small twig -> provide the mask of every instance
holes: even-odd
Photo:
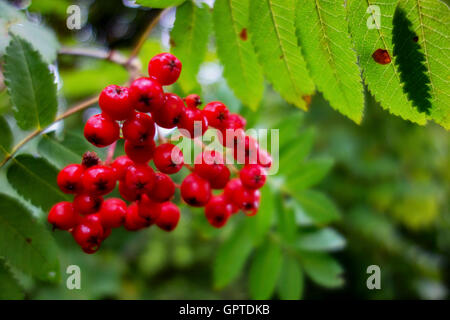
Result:
[[[59,54],[72,55],[78,56],[89,57],[110,61],[125,67],[129,59],[117,51],[112,50],[108,50],[92,48],[82,48],[64,47],[59,50]]]
[[[111,163],[113,159],[117,143],[117,141],[114,142],[114,143],[109,146],[106,159],[105,160],[105,164],[107,165]]]

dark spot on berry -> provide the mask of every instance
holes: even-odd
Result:
[[[198,204],[198,202],[196,198],[194,197],[186,199],[186,202],[191,205],[193,205],[193,206]]]
[[[225,120],[225,114],[222,112],[221,111],[217,117],[218,120],[221,121]]]
[[[241,39],[241,40],[246,41],[248,39],[247,30],[246,28],[243,28],[240,33],[239,35]]]
[[[96,236],[92,236],[86,241],[91,244],[98,245],[100,241],[100,239]],[[91,249],[93,249],[92,247]]]
[[[98,135],[93,134],[87,137],[88,141],[95,145],[103,145],[102,140],[102,139],[97,136]]]
[[[169,65],[171,71],[173,71],[173,70],[176,66],[176,61],[174,60],[170,60]]]
[[[221,215],[217,216],[215,216],[214,219],[216,222],[220,222],[219,223],[224,221],[224,217]]]
[[[33,243],[32,242],[32,239],[30,238],[26,238],[26,242],[29,244]]]
[[[122,93],[122,89],[118,87],[115,88],[115,93],[119,95]]]
[[[65,186],[65,189],[73,191],[74,189],[75,191],[75,185],[73,183],[67,182]]]
[[[169,231],[171,231],[172,227],[170,224],[165,224],[161,226],[164,230]]]
[[[172,121],[173,124],[176,125],[180,122],[181,116],[182,115],[177,115],[179,116],[174,117]]]
[[[256,175],[254,178],[255,183],[259,183],[260,182],[262,178],[261,175]]]
[[[177,167],[177,164],[171,160],[170,164],[167,166],[172,168]]]
[[[147,106],[149,106],[152,99],[151,97],[147,96],[142,96],[139,98],[139,102],[140,102],[146,105]]]
[[[136,188],[136,189],[140,190],[145,188],[146,184],[147,183],[138,182],[135,184]]]
[[[198,106],[202,104],[202,102],[200,98],[198,96],[197,98],[196,96],[195,101],[196,106]]]
[[[102,202],[99,198],[96,198],[94,201],[94,205],[93,207],[96,213],[100,208],[102,203]]]
[[[245,203],[244,203],[243,207],[247,210],[249,210],[253,208],[253,207],[252,203],[248,202],[247,202]]]
[[[82,161],[82,165],[86,168],[88,168],[99,164],[100,160],[96,153],[95,152],[87,151],[83,156]]]
[[[99,181],[95,182],[95,184],[96,188],[100,191],[106,190],[107,189],[108,181],[101,179]]]

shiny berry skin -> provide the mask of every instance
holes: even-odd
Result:
[[[127,205],[123,200],[116,198],[111,198],[106,200],[105,200],[99,212],[99,217],[100,215],[102,225],[105,229],[118,228],[124,223],[127,210]]]
[[[173,55],[169,53],[162,53],[155,56],[149,61],[148,70],[149,76],[155,79],[162,85],[170,85],[176,82],[181,72],[182,67],[182,63]]]
[[[127,189],[136,194],[140,194],[149,193],[155,185],[155,175],[153,170],[150,166],[143,164],[135,164],[137,165],[130,166],[127,171],[125,177],[125,184]]]
[[[155,133],[155,125],[153,120],[151,116],[145,113],[139,112],[135,112],[132,116],[123,123],[122,130],[123,135],[126,140],[136,144],[144,143],[150,140],[153,140]]]
[[[83,183],[83,189],[84,193],[101,196],[110,193],[114,188],[117,182],[116,177],[114,170],[110,167],[102,165],[97,165],[92,167],[85,170],[82,181]]]
[[[257,164],[265,168],[270,168],[272,164],[272,158],[270,154],[265,150],[259,149],[258,152]]]
[[[391,58],[388,51],[383,49],[377,49],[373,54],[372,56],[375,62],[379,64],[384,65],[388,64],[391,62]]]
[[[85,219],[85,220],[74,228],[72,234],[76,242],[80,245],[84,252],[91,254],[96,252],[100,247],[101,243],[103,239],[103,229],[100,222],[98,221],[89,220]]]
[[[202,103],[200,96],[196,94],[190,94],[183,99],[187,106],[187,107],[191,108],[195,108],[201,105]]]
[[[232,213],[232,205],[226,200],[225,196],[221,195],[222,196],[213,196],[205,207],[205,215],[208,221],[212,226],[216,228],[220,228],[224,226],[228,220]]]
[[[147,163],[153,156],[154,151],[156,147],[154,140],[149,140],[143,143],[136,144],[130,141],[126,140],[124,145],[124,149],[127,156],[133,161],[137,163]]]
[[[89,118],[85,125],[84,130],[84,135],[87,140],[92,144],[97,147],[105,147],[111,144],[119,139],[120,133],[120,128],[118,124],[106,115],[102,114],[98,114]]]
[[[226,128],[227,123],[229,115],[229,111],[228,109],[223,103],[214,101],[216,102],[211,102],[206,105],[203,109],[202,112],[206,117],[210,126],[218,129],[225,128]]]
[[[245,118],[238,114],[229,114],[228,118],[225,124],[225,128],[228,129],[245,129],[246,123],[246,122]]]
[[[260,201],[260,191],[258,190],[253,190],[253,192],[246,193],[247,196],[246,196],[244,201],[243,208],[242,208],[244,212],[247,216],[252,216],[256,215],[259,209]]]
[[[115,85],[110,85],[103,89],[99,97],[99,105],[103,113],[107,115],[114,120],[124,120],[128,118],[134,109],[130,99],[129,92],[128,88]]]
[[[75,212],[72,203],[68,202],[59,202],[54,205],[51,209],[48,215],[48,222],[54,226],[52,227],[64,230],[68,230],[75,227],[79,221],[79,216]]]
[[[76,195],[73,201],[73,206],[76,212],[82,215],[86,215],[94,213],[99,211],[103,202],[103,198],[101,196],[97,196],[90,194],[83,194]]]
[[[116,158],[111,165],[115,172],[118,180],[123,180],[125,176],[127,168],[135,163],[125,155],[123,155]]]
[[[226,167],[222,154],[220,152],[213,150],[206,150],[199,154],[198,154],[195,160],[194,169],[195,173],[201,177],[211,182],[220,174],[222,173],[224,167]]]
[[[186,203],[191,206],[197,207],[201,207],[207,204],[211,196],[211,188],[209,182],[201,177],[194,173],[192,173],[185,177],[181,185],[181,196]]]
[[[130,99],[133,107],[139,111],[148,113],[159,109],[163,106],[164,102],[164,93],[162,87],[158,82],[153,79],[145,77],[141,77],[133,81],[129,89]]]
[[[230,176],[230,171],[226,165],[220,167],[220,171],[217,176],[213,179],[210,180],[210,184],[212,189],[224,189],[229,180]]]
[[[184,112],[185,106],[181,98],[175,94],[171,93],[165,93],[165,99],[164,106],[153,113],[154,121],[160,126],[164,128],[170,129],[176,127],[180,122]]]
[[[183,135],[191,139],[197,137],[201,136],[207,131],[208,127],[208,121],[202,112],[202,111],[196,108],[191,108],[187,107],[189,108],[185,108],[183,113],[178,127]]]
[[[138,207],[138,213],[141,218],[145,219],[148,225],[155,223],[155,222],[160,215],[160,203],[156,202],[151,199],[145,194],[143,194],[141,198],[137,203]]]
[[[129,206],[128,206],[124,224],[124,228],[129,231],[136,231],[149,226],[149,223],[143,218],[138,214],[138,205],[135,203],[133,203]]]
[[[169,232],[175,229],[179,221],[180,217],[180,211],[178,207],[174,204],[171,202],[165,202],[160,205],[160,214],[157,220],[156,221],[156,225],[161,229],[165,231]]]
[[[265,183],[267,174],[264,169],[260,166],[256,164],[246,164],[241,170],[239,175],[242,183],[245,188],[252,189],[258,189],[262,187]]]
[[[58,174],[57,179],[57,183],[60,189],[65,193],[78,193],[82,191],[82,185],[81,181],[83,176],[84,169],[82,165],[76,164],[70,164],[61,170]]]
[[[171,178],[165,174],[157,172],[159,173],[155,173],[155,183],[152,191],[148,193],[149,197],[153,200],[157,202],[166,202],[170,200],[174,196],[175,190],[175,185]]]
[[[182,152],[178,147],[174,145],[169,143],[165,143],[158,146],[155,150],[153,160],[156,167],[160,172],[167,174],[172,174],[176,173],[181,170],[184,163],[184,160]]]
[[[131,202],[137,200],[140,196],[136,191],[127,187],[124,180],[120,180],[119,183],[118,189],[121,196],[124,200]]]

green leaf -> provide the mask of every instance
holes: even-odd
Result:
[[[28,21],[26,16],[10,5],[3,1],[0,1],[0,33],[2,36],[0,39],[0,55],[4,54],[6,48],[11,40],[10,33],[19,36],[29,42],[42,56],[47,63],[51,63],[56,60],[57,52],[59,48],[58,40],[52,30],[41,25]]]
[[[264,238],[271,227],[273,223],[274,207],[274,196],[271,190],[267,184],[261,190],[261,200],[260,207],[256,216],[248,217],[244,223],[248,224],[248,229],[251,234],[253,242],[256,245]]]
[[[398,0],[351,0],[347,1],[349,22],[350,29],[356,51],[359,57],[360,66],[363,68],[364,78],[365,82],[377,101],[381,103],[382,107],[388,110],[393,114],[422,125],[426,123],[427,115],[418,111],[411,103],[404,91],[404,85],[401,81],[400,73],[395,62],[397,58],[393,56],[392,34],[393,28],[393,16]],[[381,27],[372,29],[367,28],[368,17],[375,16],[375,13],[368,14],[366,11],[370,5],[375,5],[379,7],[381,11],[380,20]],[[384,65],[375,62],[372,56],[377,49],[382,49],[387,50],[391,57],[392,61],[391,63]]]
[[[273,86],[276,91],[278,91],[285,100],[305,110],[308,109],[303,97],[310,95],[314,92],[314,84],[308,73],[305,62],[298,45],[298,41],[295,32],[295,19],[294,0],[259,0],[261,1],[250,1],[250,15],[249,32],[261,65],[266,76]]]
[[[249,0],[216,0],[214,4],[213,16],[214,26],[216,37],[217,53],[220,61],[224,67],[224,76],[237,97],[246,105],[248,105],[252,110],[256,110],[261,101],[264,89],[263,76],[262,71],[258,63],[257,58],[248,33],[249,7]]]
[[[334,221],[338,220],[340,217],[339,211],[333,202],[326,196],[322,193],[314,190],[303,190],[292,194],[295,199],[300,205],[307,215],[317,224],[327,224]]]
[[[13,162],[8,169],[7,174],[7,178],[12,187],[23,197],[28,200],[34,205],[40,207],[45,211],[49,211],[54,204],[61,201],[71,201],[70,197],[60,191],[56,183],[56,180],[58,172],[56,168],[51,165],[45,160],[41,158],[35,158],[30,155],[19,155],[13,159]]]
[[[59,264],[57,254],[57,249],[54,240],[45,227],[38,223],[28,210],[16,200],[4,194],[0,194],[0,256],[4,256],[11,265],[44,281],[56,281],[59,277]]]
[[[183,63],[183,71],[180,76],[179,82],[185,93],[190,93],[199,87],[196,78],[199,68],[205,57],[207,50],[208,40],[212,27],[210,10],[206,3],[199,7],[191,1],[187,1],[177,8],[176,13],[176,19],[170,37],[171,50]]]
[[[302,298],[303,291],[304,285],[304,275],[300,266],[297,260],[289,256],[285,256],[283,259],[282,268],[281,267],[280,278],[278,284],[278,292],[280,299],[285,300],[298,300]]]
[[[312,76],[318,88],[329,102],[331,106],[357,123],[361,122],[363,114],[364,104],[363,88],[359,68],[357,64],[357,57],[348,34],[348,27],[345,10],[342,1],[312,0],[297,0],[296,19],[297,33],[304,56]]]
[[[342,249],[346,243],[345,239],[339,233],[333,229],[329,228],[322,229],[313,231],[306,231],[299,234],[294,246],[299,249],[309,251],[333,251]]]
[[[448,63],[449,51],[450,46],[448,36],[450,33],[450,16],[449,7],[441,1],[435,0],[400,0],[399,7],[404,13],[411,24],[410,29],[417,35],[418,39],[417,43],[408,39],[400,39],[399,45],[404,52],[404,47],[417,46],[420,53],[423,61],[408,64],[409,69],[405,65],[405,70],[416,73],[410,78],[413,81],[417,80],[419,72],[417,72],[417,68],[423,69],[429,82],[431,108],[430,112],[431,118],[448,130],[450,130],[450,96],[448,90],[450,78],[450,68]],[[414,83],[410,93],[419,92],[423,90],[420,83]],[[411,57],[416,52],[411,50],[406,59]],[[405,27],[403,23],[400,27]]]
[[[0,284],[1,288],[0,293],[0,300],[20,300],[24,299],[24,294],[20,286],[14,276],[3,261],[0,260]]]
[[[316,283],[322,286],[329,288],[334,288],[342,286],[344,284],[344,280],[342,277],[343,270],[340,264],[328,254],[307,252],[301,252],[301,262],[304,270],[307,275]]]
[[[281,268],[282,260],[282,253],[280,247],[273,242],[267,242],[260,247],[257,251],[250,267],[249,284],[249,290],[251,298],[260,300],[269,299],[272,295],[278,279]]]
[[[241,223],[225,241],[221,246],[218,251],[214,264],[213,274],[215,287],[218,288],[223,288],[235,279],[239,274],[243,268],[248,257],[253,248],[253,241],[248,231],[247,224]]]
[[[287,172],[283,170],[282,166],[279,172],[285,174],[287,181],[287,187],[295,192],[299,190],[303,190],[315,185],[321,181],[328,173],[331,169],[333,165],[334,161],[329,158],[325,158],[321,159],[317,159],[308,161],[297,165],[293,168]]]
[[[57,139],[54,134],[55,133],[44,134],[38,144],[38,150],[43,158],[47,159],[59,169],[60,169],[71,163],[80,163],[83,155],[86,152],[95,150],[100,157],[104,156],[105,149],[96,148],[91,145],[80,135],[70,132],[66,132],[63,140]]]
[[[143,6],[147,7],[156,8],[164,8],[181,5],[186,0],[136,0],[136,3]]]
[[[280,153],[281,156],[279,168],[285,172],[291,171],[297,167],[298,163],[302,162],[311,151],[313,146],[316,134],[314,129],[309,129],[299,134],[295,132],[291,131],[283,130],[283,128],[280,128],[280,140],[283,135],[292,135],[293,138]],[[285,147],[284,143],[280,148]]]
[[[0,117],[0,161],[2,160],[9,154],[13,140],[12,133],[10,128],[5,118],[4,117]]]
[[[277,230],[284,242],[290,243],[294,241],[296,237],[297,225],[294,211],[290,208],[285,207],[284,202],[281,195],[276,197],[276,206],[275,210],[277,215]]]
[[[5,63],[4,68],[5,82],[14,107],[14,113],[17,123],[20,128],[25,130],[35,128],[41,129],[44,128],[53,122],[57,111],[57,105],[56,86],[53,75],[50,72],[47,65],[42,61],[40,54],[31,47],[30,43],[23,39],[16,36],[12,36],[12,40],[6,50]]]

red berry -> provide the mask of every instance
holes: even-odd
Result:
[[[82,189],[82,185],[81,181],[83,176],[84,169],[81,165],[77,164],[70,164],[64,168],[60,171],[57,177],[57,183],[60,189],[65,193],[79,193]]]
[[[218,139],[224,147],[231,148],[235,148],[237,144],[245,140],[245,132],[244,130],[239,128],[237,129],[222,129],[224,128],[217,130]]]
[[[117,157],[111,165],[111,167],[115,170],[116,176],[118,180],[123,180],[125,176],[127,168],[135,163],[125,155]]]
[[[209,223],[216,228],[220,228],[224,226],[228,220],[232,212],[232,206],[226,199],[223,195],[219,196],[213,196],[205,207],[205,215]]]
[[[185,107],[185,106],[181,98],[175,94],[171,93],[165,93],[165,99],[164,106],[153,113],[154,119],[156,123],[160,126],[164,128],[170,129],[176,127],[180,123]]]
[[[156,146],[154,140],[149,140],[143,143],[136,144],[130,141],[126,140],[124,146],[125,152],[129,158],[133,161],[137,163],[147,163],[153,156],[154,151]]]
[[[272,158],[270,154],[265,150],[259,149],[258,151],[258,155],[257,164],[265,168],[270,168],[272,164]]]
[[[127,205],[123,200],[116,198],[110,198],[105,201],[101,207],[99,214],[101,219],[102,226],[107,229],[116,228],[120,227],[124,223],[127,210]]]
[[[214,150],[206,150],[199,154],[198,154],[195,160],[194,170],[196,174],[205,179],[211,182],[217,178],[226,168],[223,157],[221,153]]]
[[[226,122],[225,127],[227,129],[244,129],[246,125],[246,121],[245,118],[238,114],[229,114],[228,118]]]
[[[391,62],[391,58],[388,51],[383,49],[377,49],[373,54],[372,56],[375,62],[376,62],[379,64],[385,65],[390,63]]]
[[[248,188],[249,189],[258,189],[262,187],[265,183],[266,179],[266,173],[264,169],[260,166],[256,164],[247,164],[241,169],[240,174],[240,178],[244,187]]]
[[[155,149],[153,161],[157,169],[163,173],[168,174],[173,174],[179,171],[182,167],[184,163],[183,155],[181,150],[176,146],[170,143],[166,143],[160,145]]]
[[[202,111],[203,113],[206,117],[210,126],[218,129],[225,128],[228,120],[229,115],[229,111],[228,109],[223,103],[214,101],[216,102],[211,102],[206,105]]]
[[[129,231],[136,231],[149,226],[149,223],[143,218],[139,216],[138,211],[138,206],[136,203],[132,203],[127,209],[127,210],[126,216],[124,224],[124,228]]]
[[[95,214],[90,214],[84,217],[83,221],[81,222],[85,222],[87,221],[95,223],[100,223],[101,225],[101,216],[97,213],[93,213]]]
[[[73,205],[76,212],[82,215],[86,215],[94,213],[99,211],[101,206],[103,202],[103,198],[101,196],[97,196],[90,194],[80,194],[76,196],[75,197],[73,201]]]
[[[191,108],[195,108],[201,105],[202,103],[200,96],[196,94],[191,94],[189,95],[183,99],[185,102],[187,106],[187,107]]]
[[[122,128],[122,132],[125,139],[135,144],[139,144],[147,142],[149,140],[153,140],[155,133],[155,125],[153,120],[151,116],[145,113],[139,112],[135,112],[132,117],[131,117],[124,122]]]
[[[127,189],[136,194],[140,194],[149,193],[152,189],[155,183],[154,171],[150,166],[143,164],[135,164],[137,165],[130,166],[127,171],[125,177],[125,184]]]
[[[85,125],[84,130],[84,135],[87,140],[95,146],[100,147],[105,147],[111,144],[119,139],[120,133],[120,129],[118,124],[106,115],[102,114],[98,114],[89,118]]]
[[[79,220],[79,216],[75,212],[72,203],[68,202],[59,202],[54,205],[51,209],[48,215],[48,222],[54,226],[52,227],[64,230],[68,230],[76,226]]]
[[[208,121],[202,112],[202,111],[196,108],[191,108],[187,107],[189,108],[185,108],[178,126],[181,133],[185,136],[189,138],[194,138],[202,135],[207,131],[208,127]]]
[[[128,188],[124,180],[120,180],[122,181],[119,181],[119,185],[118,189],[121,196],[121,197],[127,201],[131,202],[136,200],[138,199],[140,195],[135,191],[137,190],[133,190],[129,188]]]
[[[145,194],[143,194],[141,198],[137,203],[138,207],[138,213],[141,218],[145,219],[148,225],[155,223],[160,214],[160,204],[156,202],[151,199]]]
[[[155,183],[152,191],[148,194],[151,199],[157,202],[166,202],[170,200],[174,196],[175,190],[175,185],[171,178],[165,174],[157,172],[159,173],[155,173]]]
[[[152,112],[159,109],[163,106],[164,102],[164,93],[162,87],[158,82],[153,79],[145,77],[141,77],[133,81],[129,89],[130,97],[133,107],[139,111],[144,112]]]
[[[182,66],[181,62],[173,55],[169,53],[162,53],[153,57],[150,61],[148,66],[148,70],[149,76],[154,78],[163,85],[169,85],[174,83],[178,78],[181,72]]]
[[[116,176],[114,171],[112,168],[102,165],[97,165],[92,167],[85,170],[84,175],[82,180],[83,184],[83,191],[86,193],[99,196],[107,194],[111,192],[114,188],[116,184]]]
[[[207,204],[211,196],[211,190],[209,182],[201,177],[194,173],[192,173],[186,176],[181,185],[181,195],[184,201],[191,206],[197,207],[201,207]]]
[[[239,164],[256,164],[258,156],[259,148],[258,142],[254,138],[250,136],[246,136],[243,140],[240,138],[234,148],[233,156]]]
[[[99,98],[99,105],[103,113],[107,114],[109,116],[114,120],[124,120],[128,118],[134,109],[130,99],[129,92],[128,88],[115,85],[110,85],[105,88],[102,91]]]
[[[224,194],[226,199],[235,206],[239,208],[239,209],[250,210],[255,207],[255,201],[259,201],[260,191],[256,189],[254,190],[245,188],[242,183],[240,179],[234,178],[229,181],[226,186],[224,190]]]
[[[225,187],[229,180],[230,176],[230,171],[227,166],[221,166],[219,174],[214,178],[216,179],[211,179],[210,182],[211,188],[216,189],[222,189]]]
[[[100,222],[98,221],[89,220],[85,219],[85,220],[74,228],[72,234],[76,242],[80,245],[84,252],[91,254],[96,252],[99,248],[103,239],[103,229]]]
[[[260,200],[260,191],[258,190],[253,190],[253,192],[251,192],[247,193],[247,197],[245,197],[245,200],[243,205],[243,209],[244,213],[248,216],[253,216],[257,214],[259,208]]]
[[[157,220],[156,221],[157,226],[163,230],[169,232],[175,229],[179,221],[180,217],[180,211],[178,207],[174,204],[170,202],[165,202],[160,205],[160,214]]]
[[[107,229],[104,228],[103,230],[103,234],[102,241],[106,240],[110,235],[112,231],[112,229],[111,228]]]

